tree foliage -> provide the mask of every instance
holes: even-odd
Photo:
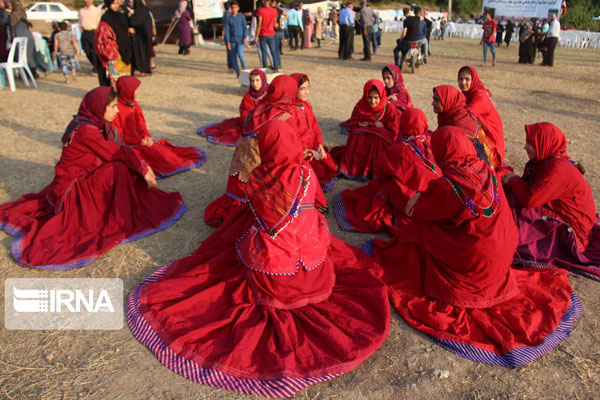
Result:
[[[579,30],[588,30],[586,29],[598,30],[599,26],[598,21],[592,20],[592,17],[600,15],[600,0],[567,0],[567,12],[561,19],[561,28],[571,28]]]

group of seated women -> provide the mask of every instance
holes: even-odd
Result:
[[[565,135],[552,123],[527,124],[525,149],[530,159],[521,178],[506,164],[503,130],[499,115],[473,67],[464,67],[459,72],[459,90],[447,85],[434,87],[432,104],[439,126],[432,133],[424,112],[414,107],[397,66],[388,66],[382,70],[383,81],[369,79],[350,119],[341,125],[348,135],[347,144],[328,151],[308,97],[310,82],[307,74],[279,75],[269,85],[260,70],[251,72],[251,86],[240,107],[240,117],[198,131],[215,144],[235,144],[224,193],[205,208],[205,221],[216,228],[191,255],[171,262],[156,271],[131,292],[127,305],[127,320],[133,335],[169,369],[195,382],[244,393],[272,397],[289,397],[309,385],[330,380],[357,367],[384,342],[390,323],[389,300],[410,326],[430,336],[446,349],[470,360],[515,367],[534,361],[567,339],[582,306],[568,279],[567,270],[600,280],[600,225],[590,187],[583,178],[582,167],[568,158]],[[137,100],[138,79],[124,76],[117,83],[118,97],[106,86],[89,91],[62,138],[63,149],[53,182],[38,194],[29,194],[0,207],[0,227],[17,238],[11,249],[18,264],[34,268],[67,269],[86,265],[118,243],[133,240],[168,227],[186,210],[180,195],[156,189],[156,178],[198,166],[206,160],[202,151],[151,139]],[[370,181],[363,186],[334,195],[333,209],[342,229],[359,232],[386,232],[391,239],[371,239],[360,250],[331,235],[324,215],[329,208],[324,194],[339,177]]]

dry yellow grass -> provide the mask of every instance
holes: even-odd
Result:
[[[177,57],[175,46],[165,46],[159,54],[155,76],[143,80],[139,96],[151,133],[157,138],[166,138],[179,145],[195,145],[207,151],[209,160],[202,168],[174,176],[158,183],[163,190],[180,191],[189,209],[181,220],[165,231],[111,250],[89,267],[66,272],[32,271],[15,265],[9,254],[10,237],[0,233],[0,277],[118,277],[124,280],[126,294],[162,264],[189,254],[212,231],[201,220],[205,206],[223,192],[232,149],[211,145],[195,134],[197,127],[236,115],[242,91],[226,68],[223,47],[193,48],[191,57]],[[474,363],[449,353],[409,327],[394,312],[389,335],[383,346],[358,369],[330,382],[311,387],[297,394],[297,399],[530,399],[597,398],[600,391],[599,283],[583,278],[571,277],[585,309],[570,338],[552,352],[524,368],[513,369]],[[85,331],[29,332],[0,330],[0,398],[15,399],[213,399],[248,398],[252,397],[194,384],[163,367],[131,334],[126,326],[119,331],[89,332]],[[491,91],[505,125],[508,161],[520,171],[525,161],[523,124],[550,120],[566,132],[571,156],[583,162],[597,202],[600,198],[600,164],[597,159],[600,150],[599,51],[558,48],[555,68],[517,65],[517,47],[498,49],[498,66],[479,69],[482,80]],[[38,90],[26,89],[20,84],[15,94],[4,90],[0,95],[0,141],[0,202],[5,203],[26,193],[39,191],[53,178],[53,166],[60,156],[60,137],[84,94],[98,84],[95,77],[83,73],[70,85],[63,84],[59,73],[39,81]],[[336,48],[327,40],[323,48],[292,52],[284,48],[283,73],[306,72],[311,78],[311,100],[328,145],[342,144],[346,138],[338,134],[337,123],[348,117],[367,79],[380,77],[380,68],[392,60],[393,35],[384,35],[384,45],[371,63],[337,61]],[[481,65],[481,49],[476,42],[458,39],[432,43],[430,63],[413,75],[404,75],[415,105],[425,111],[433,128],[437,125],[430,105],[432,86],[455,83],[457,70],[464,64]],[[327,216],[332,233],[357,246],[370,236],[340,232],[332,215]],[[250,67],[259,65],[255,49],[245,52]],[[357,183],[340,181],[328,198],[344,187],[357,187]],[[435,377],[434,369],[450,371],[447,380]],[[355,43],[358,51],[362,46],[358,36]],[[84,61],[84,71],[91,70]]]

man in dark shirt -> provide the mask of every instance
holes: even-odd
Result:
[[[361,31],[363,40],[363,57],[360,61],[371,61],[371,34],[373,26],[373,20],[374,14],[371,8],[367,4],[366,0],[361,0],[360,3],[361,7],[360,14]]]
[[[418,40],[417,39],[419,24],[419,18],[417,15],[421,8],[417,7],[414,10],[415,15],[409,15],[404,21],[403,27],[403,31],[401,37],[397,41],[397,45],[394,51],[394,55],[395,63],[401,70],[402,68],[403,62],[407,52],[408,52],[408,46],[409,42]],[[405,11],[405,15],[407,15],[409,11]],[[401,57],[398,56],[401,51],[402,53]]]

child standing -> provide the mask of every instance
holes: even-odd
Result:
[[[58,52],[59,60],[63,74],[65,77],[65,83],[69,83],[69,68],[71,71],[73,79],[76,79],[75,62],[75,56],[80,56],[80,50],[77,42],[72,33],[67,31],[67,23],[63,21],[58,24],[59,28],[59,32],[55,35],[54,42],[54,51],[53,56],[56,57]]]

